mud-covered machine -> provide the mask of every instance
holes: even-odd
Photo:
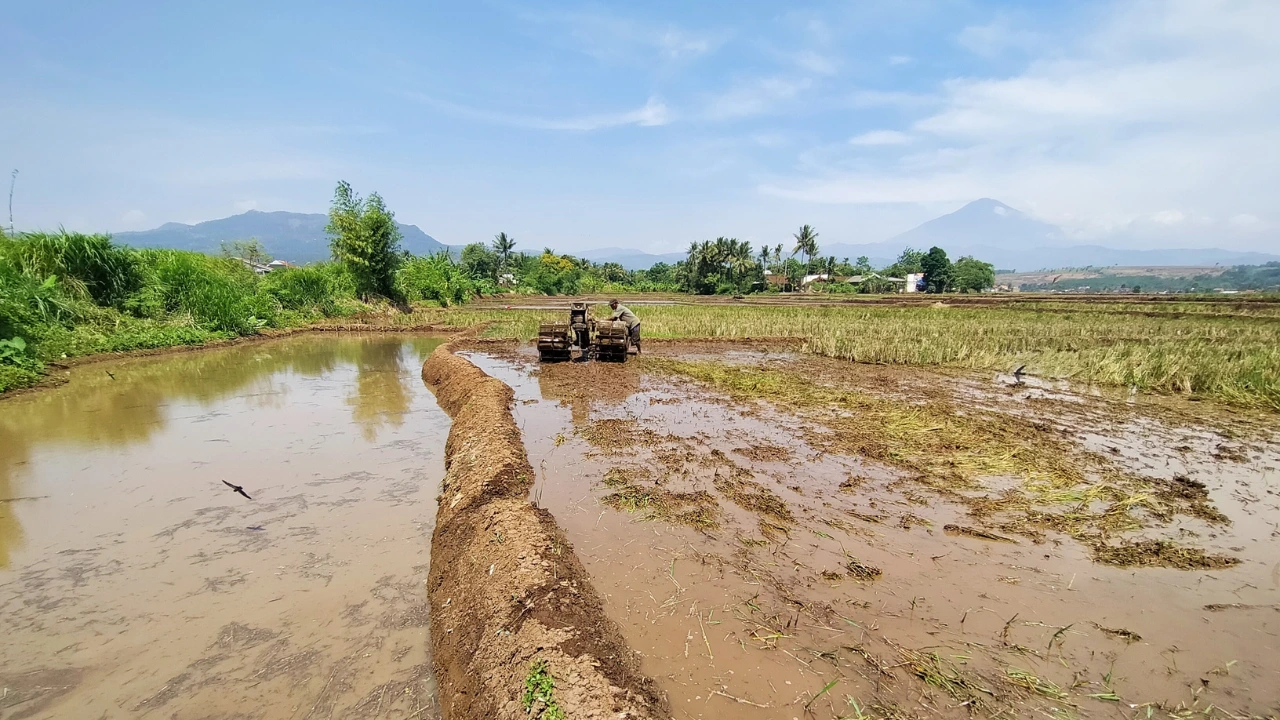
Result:
[[[541,361],[561,361],[571,359],[575,347],[582,357],[625,362],[628,352],[628,328],[624,321],[600,320],[590,317],[586,303],[576,302],[570,306],[568,322],[549,322],[540,324],[537,345]]]

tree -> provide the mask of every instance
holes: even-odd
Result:
[[[250,238],[246,240],[239,240],[225,241],[221,243],[221,254],[225,257],[245,260],[257,265],[265,265],[272,262],[273,258],[256,238]]]
[[[906,247],[900,254],[893,264],[887,267],[885,271],[895,277],[904,277],[908,274],[922,272],[922,261],[925,253],[909,247]]]
[[[947,257],[945,251],[938,247],[934,246],[924,255],[920,262],[921,269],[923,273],[928,292],[937,293],[946,291],[952,283],[952,266],[950,261]]]
[[[796,242],[795,247],[792,252],[793,257],[796,252],[802,253],[805,257],[805,265],[807,269],[809,259],[818,253],[818,246],[816,240],[819,235],[813,227],[807,224],[801,227],[798,233],[792,235]]]
[[[331,249],[335,258],[347,266],[355,282],[357,292],[363,299],[378,295],[389,298],[396,298],[395,275],[401,261],[399,244],[402,237],[392,212],[387,209],[381,196],[375,192],[365,199],[356,194],[349,183],[341,180],[337,186],[329,214],[329,222],[325,230],[331,236]]]
[[[995,286],[995,267],[991,264],[977,260],[971,256],[964,256],[957,260],[951,267],[953,288],[961,292],[980,292]]]
[[[500,263],[499,255],[482,243],[478,242],[466,245],[461,252],[460,263],[465,274],[474,280],[487,280],[496,281]]]
[[[854,267],[857,274],[865,275],[873,271],[873,269],[869,259],[867,256],[859,256],[856,260]]]
[[[516,242],[513,237],[507,236],[505,232],[501,232],[496,235],[492,245],[493,249],[497,256],[497,268],[499,272],[506,270],[515,246]]]

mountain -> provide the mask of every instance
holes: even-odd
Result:
[[[257,238],[272,256],[299,264],[326,259],[330,256],[328,236],[325,231],[328,220],[327,215],[284,212],[261,212],[252,210],[239,215],[195,224],[167,223],[153,230],[116,233],[113,237],[117,242],[137,247],[157,247],[216,253],[224,241]],[[448,249],[456,254],[461,248],[444,245],[413,225],[398,224],[403,236],[401,247],[417,255],[430,254]]]
[[[886,241],[862,245],[836,244],[820,248],[822,255],[853,259],[866,254],[877,267],[888,264],[907,246],[923,251],[935,246],[943,248],[953,260],[964,255],[970,255],[1003,268],[1028,271],[1044,268],[1099,266],[1174,266],[1259,264],[1280,260],[1280,256],[1263,253],[1211,249],[1173,248],[1169,249],[1135,250],[1112,248],[1099,245],[1072,245],[1063,231],[1053,225],[1036,220],[1017,210],[996,200],[985,198],[971,202],[955,212],[931,220]]]
[[[602,264],[611,262],[620,264],[627,270],[647,269],[659,262],[670,264],[686,259],[686,253],[649,254],[639,250],[611,247],[582,252],[575,255],[594,262]]]

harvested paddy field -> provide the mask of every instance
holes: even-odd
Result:
[[[799,352],[794,342],[666,342],[625,364],[577,363],[539,364],[527,345],[481,340],[457,352],[514,390],[513,411],[534,477],[527,498],[555,518],[617,628],[679,718],[1016,717],[1248,717],[1280,714],[1280,460],[1273,416],[1168,398],[1137,399],[1122,390],[1081,392],[1064,382],[861,364]]]

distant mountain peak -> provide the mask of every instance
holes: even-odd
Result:
[[[953,214],[994,214],[1003,217],[1025,217],[1024,213],[1000,201],[990,198],[981,198],[967,204]]]
[[[324,214],[250,210],[233,216],[193,224],[167,223],[153,230],[115,233],[115,238],[122,243],[140,247],[159,247],[216,253],[224,241],[258,238],[267,251],[279,259],[302,263],[325,259],[330,255],[330,239],[325,229],[328,219]],[[400,223],[399,227],[403,235],[402,248],[418,255],[428,255],[445,249],[456,250],[439,242],[416,226]]]

